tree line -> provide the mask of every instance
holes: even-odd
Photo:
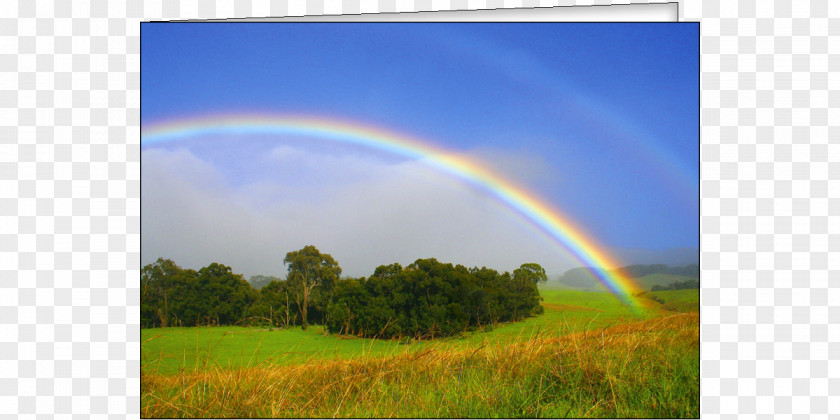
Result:
[[[697,289],[701,288],[698,280],[689,280],[673,282],[668,285],[664,286],[660,285],[654,285],[651,289],[651,291],[677,290],[692,289]]]
[[[216,263],[197,270],[181,268],[171,260],[161,258],[141,269],[141,327],[265,324],[284,327],[299,325],[305,329],[311,323],[324,325],[329,332],[370,337],[441,337],[501,322],[516,321],[542,312],[537,284],[547,281],[544,270],[538,264],[525,264],[511,273],[439,262],[434,259],[419,259],[406,267],[396,264],[378,266],[369,278],[340,278],[341,268],[333,258],[309,244],[300,250],[287,253],[283,261],[288,271],[286,280],[262,276],[257,282],[270,281],[258,290],[228,266]]]

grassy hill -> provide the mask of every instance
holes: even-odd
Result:
[[[670,290],[650,292],[646,292],[644,296],[652,299],[662,304],[661,309],[680,313],[699,311],[700,300],[699,293],[699,289],[686,289],[684,290]]]
[[[412,417],[419,418],[490,417],[693,418],[699,417],[699,318],[697,313],[673,314],[696,306],[697,290],[649,292],[641,297],[651,306],[642,314],[633,313],[611,294],[568,290],[542,290],[544,314],[520,322],[508,323],[450,338],[401,344],[399,340],[375,340],[324,334],[320,327],[279,329],[232,327],[158,328],[141,330],[141,417],[311,418],[330,417]]]

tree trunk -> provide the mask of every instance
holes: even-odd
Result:
[[[301,296],[295,292],[294,296],[295,302],[298,308],[298,313],[293,316],[292,321],[292,325],[294,324],[295,320],[300,313],[301,311]]]
[[[286,314],[285,321],[285,327],[288,327],[290,320],[289,321],[290,313],[290,305],[288,296],[288,292],[285,292],[286,298],[286,303],[285,316]]]
[[[307,321],[308,301],[310,288],[304,283],[303,288],[304,293],[303,300],[303,305],[301,306],[302,324],[302,330],[306,330],[308,325]]]
[[[349,334],[350,328],[350,323],[352,319],[352,316],[349,308],[346,303],[344,305],[347,311],[347,317],[345,323],[345,333]]]
[[[160,309],[158,309],[158,315],[161,321],[161,324],[162,328],[166,328],[168,325],[168,309],[167,294],[165,290],[163,291],[164,303],[164,309],[161,313]]]

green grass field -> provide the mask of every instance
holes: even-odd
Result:
[[[700,300],[699,293],[699,289],[687,289],[683,290],[668,290],[664,291],[648,292],[649,295],[657,297],[662,300],[662,304],[661,309],[676,312],[684,312],[699,311],[699,306]]]
[[[610,294],[565,290],[543,290],[545,314],[520,322],[498,325],[490,331],[468,332],[459,337],[403,344],[398,341],[340,337],[324,333],[321,327],[280,329],[228,327],[141,329],[141,409],[144,417],[583,417],[699,417],[699,319],[696,313],[678,314],[695,308],[700,293],[696,290],[654,292],[663,305],[643,296],[649,307],[642,316],[635,315]]]
[[[580,331],[587,327],[596,329],[625,323],[637,319],[630,310],[620,305],[612,294],[565,290],[543,290],[545,314],[518,322],[501,324],[488,332],[482,331],[470,332],[459,337],[401,345],[397,340],[383,340],[342,337],[324,333],[322,326],[312,326],[305,332],[299,327],[269,330],[264,327],[225,327],[159,328],[141,330],[141,365],[148,371],[163,374],[170,374],[204,364],[227,368],[269,363],[282,365],[298,363],[314,358],[325,359],[346,358],[368,355],[390,355],[421,350],[432,343],[445,342],[452,347],[461,348],[493,342],[498,343],[516,341],[541,333],[567,334]]]

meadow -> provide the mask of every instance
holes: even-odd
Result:
[[[502,324],[444,339],[418,341],[365,339],[327,334],[317,325],[303,332],[300,328],[232,327],[157,328],[141,330],[141,416],[146,417],[656,417],[699,418],[699,294],[697,290],[660,291],[641,298],[646,307],[642,315],[635,314],[607,293],[566,290],[542,290],[544,314],[520,322]]]
[[[649,293],[651,298],[661,300],[662,305],[661,308],[667,310],[681,312],[699,311],[699,289],[689,289],[685,290],[668,290],[652,292]]]

